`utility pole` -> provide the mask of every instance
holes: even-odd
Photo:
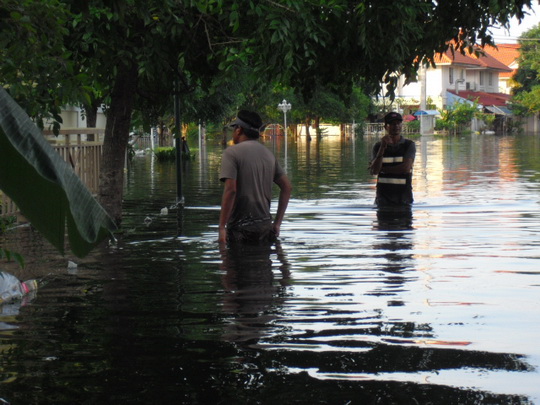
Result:
[[[183,178],[182,171],[182,149],[183,144],[181,127],[180,104],[180,98],[179,83],[177,78],[175,81],[174,104],[174,110],[175,126],[176,130],[175,139],[176,165],[176,173],[177,195],[176,205],[184,205],[184,198],[182,188],[182,182]]]
[[[423,65],[420,69],[420,110],[425,112],[426,108],[426,69]],[[424,114],[421,114],[419,118],[420,118],[420,134],[423,135],[426,133]]]

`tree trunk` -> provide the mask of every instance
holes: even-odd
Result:
[[[310,131],[311,119],[308,115],[305,119],[306,137],[306,141],[311,141],[312,137],[311,139]]]
[[[221,144],[222,146],[226,146],[227,144],[227,128],[228,127],[224,126],[222,128],[222,137]]]
[[[137,83],[137,69],[135,64],[123,64],[118,67],[118,72],[111,96],[111,103],[107,116],[99,183],[99,201],[115,222],[120,225],[122,217],[122,206],[124,171],[125,158],[131,124],[131,116],[133,108],[133,104]]]
[[[294,136],[295,142],[298,138],[298,125],[295,124],[294,126],[293,124],[291,130]]]
[[[317,140],[319,140],[323,137],[322,136],[320,129],[320,117],[318,116],[314,118],[314,127],[316,132]]]
[[[84,107],[86,115],[86,123],[87,128],[95,128],[97,124],[97,112],[98,108],[101,103],[101,101],[93,98],[91,104],[84,103]],[[87,134],[87,141],[95,141],[95,134]]]
[[[167,141],[166,136],[167,136],[166,132],[166,128],[164,123],[162,119],[161,121],[160,119],[158,127],[158,132],[159,138],[158,145],[161,147],[169,146],[167,143]]]

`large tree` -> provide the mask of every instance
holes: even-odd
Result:
[[[100,82],[100,94],[107,103],[107,119],[99,195],[101,202],[118,223],[121,218],[124,156],[127,144],[133,110],[139,105],[141,98],[171,97],[175,88],[184,95],[198,85],[209,85],[228,68],[240,64],[248,67],[263,81],[277,80],[289,84],[308,100],[316,90],[316,83],[342,93],[360,78],[374,91],[384,82],[390,91],[400,72],[414,79],[419,64],[432,61],[435,53],[446,51],[449,46],[461,50],[475,43],[488,43],[492,40],[487,29],[494,24],[507,24],[512,16],[523,17],[524,7],[530,5],[530,0],[455,0],[432,2],[423,0],[361,1],[339,0],[284,0],[279,2],[264,0],[256,2],[245,0],[193,0],[189,2],[174,0],[96,0],[89,2],[74,0],[4,0],[19,7],[16,14],[8,10],[7,19],[34,20],[33,6],[43,3],[60,10],[57,28],[51,27],[53,34],[63,36],[66,40],[58,56],[69,62],[72,77],[80,76],[88,84]],[[17,47],[23,52],[28,48],[27,44],[11,35]],[[43,36],[38,42],[46,48],[50,38]],[[59,90],[63,80],[59,80],[58,85],[49,87],[54,92]],[[36,81],[43,76],[34,72]],[[44,53],[38,46],[38,55]]]
[[[540,36],[540,24],[525,32],[520,38],[520,56],[518,60],[519,67],[513,79],[516,84],[514,88],[514,109],[524,115],[536,114],[540,113],[540,44],[538,40]]]
[[[0,4],[0,83],[39,126],[43,128],[44,120],[52,119],[56,123],[55,130],[59,127],[61,107],[66,104],[80,99],[83,93],[80,88],[84,86],[83,77],[73,70],[72,56],[65,46],[65,39],[69,32],[67,24],[71,17],[69,10],[56,0],[3,0]]]

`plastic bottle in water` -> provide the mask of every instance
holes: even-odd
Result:
[[[38,289],[38,284],[36,280],[21,281],[16,277],[8,273],[4,272],[0,272],[0,305],[10,302],[14,300],[21,299],[29,293]]]

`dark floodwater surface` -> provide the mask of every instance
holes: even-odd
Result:
[[[376,138],[345,140],[325,138],[320,142],[290,142],[286,150],[281,143],[266,142],[286,167],[295,188],[279,243],[273,247],[220,252],[216,242],[221,186],[217,179],[222,149],[209,141],[184,168],[184,208],[171,208],[177,196],[174,165],[155,162],[150,156],[136,157],[126,177],[123,232],[115,245],[100,247],[83,260],[59,256],[27,226],[9,234],[29,264],[23,271],[9,263],[9,269],[22,278],[40,277],[44,284],[32,302],[4,307],[0,320],[0,399],[10,404],[103,404],[519,404],[540,403],[540,203],[540,141],[538,136],[470,136],[460,137],[424,137],[417,139],[417,157],[414,168],[415,204],[411,212],[395,215],[374,210],[374,180],[366,172],[369,151]]]

